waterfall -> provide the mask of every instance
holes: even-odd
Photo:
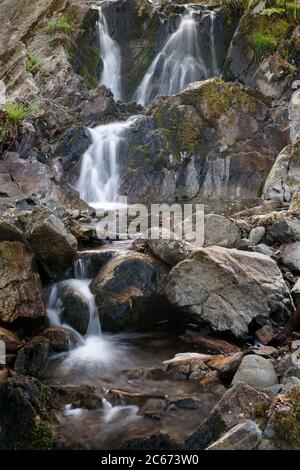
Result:
[[[114,202],[117,201],[120,176],[120,160],[128,152],[128,130],[137,117],[132,117],[124,122],[117,122],[110,124],[101,125],[93,129],[89,129],[91,135],[92,143],[82,158],[80,174],[76,187],[80,194],[80,197],[88,203],[96,207],[104,203]]]
[[[101,10],[99,10],[99,20],[97,24],[99,37],[100,51],[103,62],[103,68],[101,76],[100,83],[111,89],[116,101],[122,98],[121,80],[121,55],[120,48],[117,42],[112,39],[110,35],[108,25],[105,17]]]
[[[210,14],[211,25],[210,30],[210,47],[212,63],[212,75],[214,76],[218,76],[220,75],[220,71],[218,63],[217,51],[215,37],[216,36],[215,31],[215,21],[217,16],[215,11],[211,11]]]
[[[101,332],[101,329],[98,311],[93,295],[89,287],[91,280],[84,278],[85,274],[87,273],[89,261],[88,259],[82,259],[77,261],[74,267],[75,277],[77,274],[80,278],[65,280],[55,284],[52,286],[47,306],[47,311],[50,322],[53,326],[62,326],[74,330],[68,325],[62,322],[61,317],[63,310],[63,299],[62,297],[63,293],[71,289],[77,292],[88,304],[90,313],[88,326],[86,334],[86,337],[93,336],[100,336]]]
[[[193,10],[188,10],[188,12],[182,16],[178,29],[170,36],[160,53],[156,57],[150,66],[138,88],[135,95],[137,102],[143,105],[149,104],[156,96],[171,95],[180,92],[189,84],[196,81],[209,78],[209,71],[203,60],[199,42],[200,38],[199,31],[199,26],[193,14]]]

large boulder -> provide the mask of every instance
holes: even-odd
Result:
[[[43,206],[37,206],[25,220],[25,224],[26,236],[33,251],[43,263],[50,273],[58,275],[71,266],[76,257],[77,251],[77,240],[69,231],[60,219],[49,209]]]
[[[0,320],[5,323],[12,323],[16,322],[24,324],[33,325],[33,321],[38,326],[47,325],[48,323],[45,308],[42,297],[41,282],[35,266],[33,255],[19,242],[0,242]]]
[[[105,330],[120,331],[153,324],[159,319],[162,320],[167,314],[168,307],[167,302],[159,285],[159,276],[154,263],[149,257],[138,253],[130,253],[117,255],[110,260],[98,274],[92,283],[91,288],[95,296],[96,303],[101,316],[101,324]],[[162,310],[157,310],[159,305]]]
[[[272,361],[261,356],[255,355],[248,355],[243,359],[241,364],[234,377],[232,383],[235,384],[239,382],[244,382],[256,389],[261,390],[278,384],[278,378],[276,374],[274,365]]]
[[[201,249],[191,255],[190,259],[184,260],[171,270],[166,288],[167,297],[173,305],[180,308],[184,317],[190,320],[207,323],[216,331],[231,331],[236,337],[242,337],[248,333],[248,325],[256,318],[260,316],[267,317],[283,308],[283,304],[289,297],[288,289],[277,265],[270,257],[255,253],[242,252],[236,249],[231,250],[219,247]]]

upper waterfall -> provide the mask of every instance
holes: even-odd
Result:
[[[209,61],[205,59],[201,46],[203,35],[196,17],[194,10],[187,8],[186,12],[182,17],[179,25],[177,29],[169,38],[150,66],[138,88],[135,94],[135,98],[137,102],[145,106],[151,102],[156,96],[171,95],[180,92],[188,85],[193,82],[206,79],[215,74],[219,74],[216,53],[215,40],[213,36],[214,32],[215,13],[211,11],[208,16],[210,18],[209,45],[211,60]]]
[[[110,88],[116,101],[122,98],[121,76],[121,55],[120,48],[117,42],[112,39],[109,32],[108,24],[104,15],[100,8],[99,13],[99,20],[97,24],[99,37],[100,51],[103,62],[103,68],[100,80],[100,83]]]

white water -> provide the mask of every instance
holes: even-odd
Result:
[[[139,408],[133,405],[124,405],[126,406],[118,405],[114,406],[106,399],[102,397],[103,411],[103,419],[106,424],[110,424],[110,428],[114,424],[118,429],[129,424],[133,422],[141,416],[138,416]]]
[[[101,76],[100,83],[111,89],[116,101],[122,98],[121,74],[121,55],[120,48],[117,42],[112,39],[109,33],[109,30],[105,16],[100,9],[99,14],[98,29],[100,48],[100,52],[103,62],[103,68]]]
[[[79,192],[82,199],[95,207],[101,206],[101,203],[111,203],[117,200],[120,180],[120,163],[121,159],[127,152],[128,141],[127,140],[128,130],[137,117],[132,117],[124,122],[118,122],[102,125],[90,130],[92,143],[88,149],[82,157],[80,175],[76,188]]]
[[[93,294],[90,289],[91,279],[86,278],[88,274],[90,263],[89,259],[84,258],[77,261],[74,266],[74,275],[80,279],[71,279],[54,284],[51,290],[47,307],[47,312],[52,326],[58,326],[70,329],[77,337],[79,341],[79,346],[74,349],[70,350],[60,366],[63,373],[76,372],[85,374],[92,377],[97,371],[97,374],[107,374],[116,373],[129,366],[130,361],[129,352],[129,348],[124,341],[124,336],[115,334],[115,335],[102,334],[101,329],[99,314]],[[84,338],[69,325],[62,322],[61,317],[63,310],[63,294],[69,289],[75,290],[88,303],[90,312],[90,317],[87,331]]]
[[[149,104],[156,96],[171,95],[180,92],[189,84],[209,77],[209,70],[203,61],[201,51],[199,45],[199,26],[196,20],[193,16],[193,12],[190,10],[182,18],[178,29],[170,36],[162,50],[156,57],[152,63],[137,90],[135,97],[138,103],[145,105]]]
[[[217,53],[215,38],[216,38],[215,29],[216,12],[211,10],[210,15],[211,22],[210,33],[210,49],[212,60],[212,75],[215,76],[219,76],[220,74],[220,69],[219,69]]]

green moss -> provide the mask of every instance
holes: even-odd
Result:
[[[257,32],[251,39],[250,43],[255,52],[258,56],[260,56],[271,53],[275,51],[277,47],[277,41],[271,36],[269,36],[261,32]]]
[[[287,394],[288,402],[291,408],[290,411],[279,413],[278,412],[272,424],[276,435],[274,439],[274,442],[277,448],[284,449],[299,450],[300,446],[300,388],[295,388]]]
[[[32,431],[30,439],[29,447],[26,449],[33,450],[50,450],[53,448],[54,436],[52,425],[47,421],[40,421],[36,426],[36,428]]]
[[[199,262],[209,258],[208,254],[203,250],[198,250],[200,251],[195,252],[190,255],[190,259],[197,261],[199,261]]]
[[[177,132],[177,142],[179,147],[181,151],[189,151],[193,152],[198,148],[199,144],[203,131],[204,127],[204,123],[200,116],[192,110],[188,110],[179,124]]]
[[[255,414],[256,418],[258,421],[261,428],[262,429],[264,429],[266,426],[268,422],[268,413],[269,405],[266,403],[260,403],[256,405]]]

